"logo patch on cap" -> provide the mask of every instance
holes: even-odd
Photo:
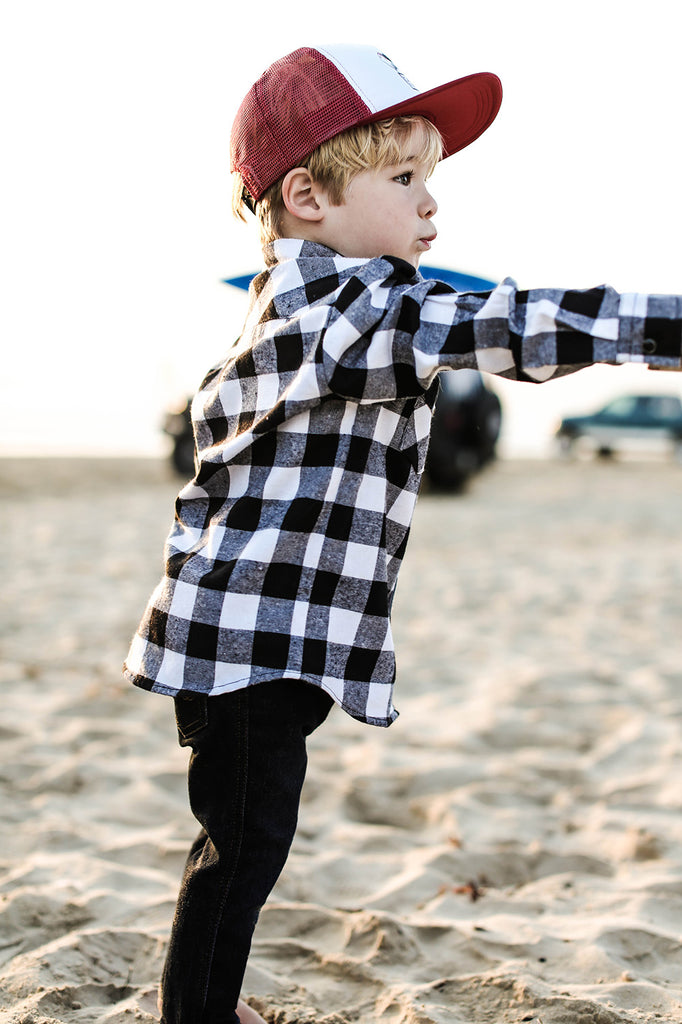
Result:
[[[417,88],[386,54],[385,54],[377,50],[377,56],[394,70],[406,83],[406,84],[416,92],[418,91]]]

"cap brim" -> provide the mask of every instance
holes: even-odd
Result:
[[[415,96],[377,112],[367,119],[367,123],[386,118],[404,115],[421,115],[434,123],[442,136],[444,145],[443,157],[447,157],[471,144],[488,128],[498,113],[502,98],[502,87],[500,79],[494,73],[483,72],[464,77]]]

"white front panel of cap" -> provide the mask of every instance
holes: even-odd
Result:
[[[361,97],[373,113],[385,109],[412,97],[419,92],[388,57],[373,47],[347,44],[314,47],[332,62]]]

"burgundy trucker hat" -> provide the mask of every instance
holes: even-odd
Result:
[[[502,90],[499,77],[487,72],[470,75],[420,93],[388,57],[373,46],[342,44],[317,47],[303,47],[273,63],[251,88],[240,106],[232,128],[231,141],[231,170],[240,172],[252,199],[256,202],[268,187],[303,160],[324,141],[353,126],[399,115],[422,115],[436,125],[444,141],[444,158],[462,149],[480,136],[495,118],[501,102]]]

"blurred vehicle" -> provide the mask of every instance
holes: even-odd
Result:
[[[642,450],[650,450],[664,446],[670,448],[677,459],[682,461],[682,401],[678,396],[666,394],[629,394],[615,398],[593,414],[563,418],[556,434],[560,452],[565,455],[572,455],[578,450],[586,450],[603,457],[612,456],[616,450],[631,448]]]
[[[494,458],[501,425],[501,406],[497,395],[487,387],[479,371],[465,369],[444,371],[440,376],[441,386],[434,410],[432,429],[425,470],[427,477],[433,486],[441,489],[460,490],[469,478]],[[176,472],[187,479],[194,474],[194,442],[191,423],[191,398],[181,406],[167,410],[163,421],[163,431],[172,439],[171,462]]]
[[[440,375],[441,387],[434,411],[431,439],[425,468],[426,476],[435,487],[452,490],[460,490],[469,478],[494,458],[501,425],[501,406],[497,395],[487,387],[482,376],[477,370],[446,370]],[[186,478],[194,474],[194,445],[191,424],[191,398],[184,405],[167,411],[163,423],[163,430],[172,440],[171,462],[178,473]],[[445,281],[458,291],[486,291],[495,287],[495,282],[489,279],[446,268],[424,265],[420,269],[423,278]],[[241,290],[247,290],[255,275],[249,274],[223,279],[224,283]]]
[[[194,440],[191,421],[191,398],[187,398],[184,403],[169,409],[165,413],[162,425],[163,432],[171,438],[172,442],[170,457],[173,468],[178,474],[187,479],[194,475]]]
[[[443,371],[440,376],[441,388],[435,405],[430,440],[425,469],[427,478],[436,488],[461,491],[470,477],[494,459],[501,426],[502,414],[500,399],[485,383],[483,376],[477,370],[462,369]]]

